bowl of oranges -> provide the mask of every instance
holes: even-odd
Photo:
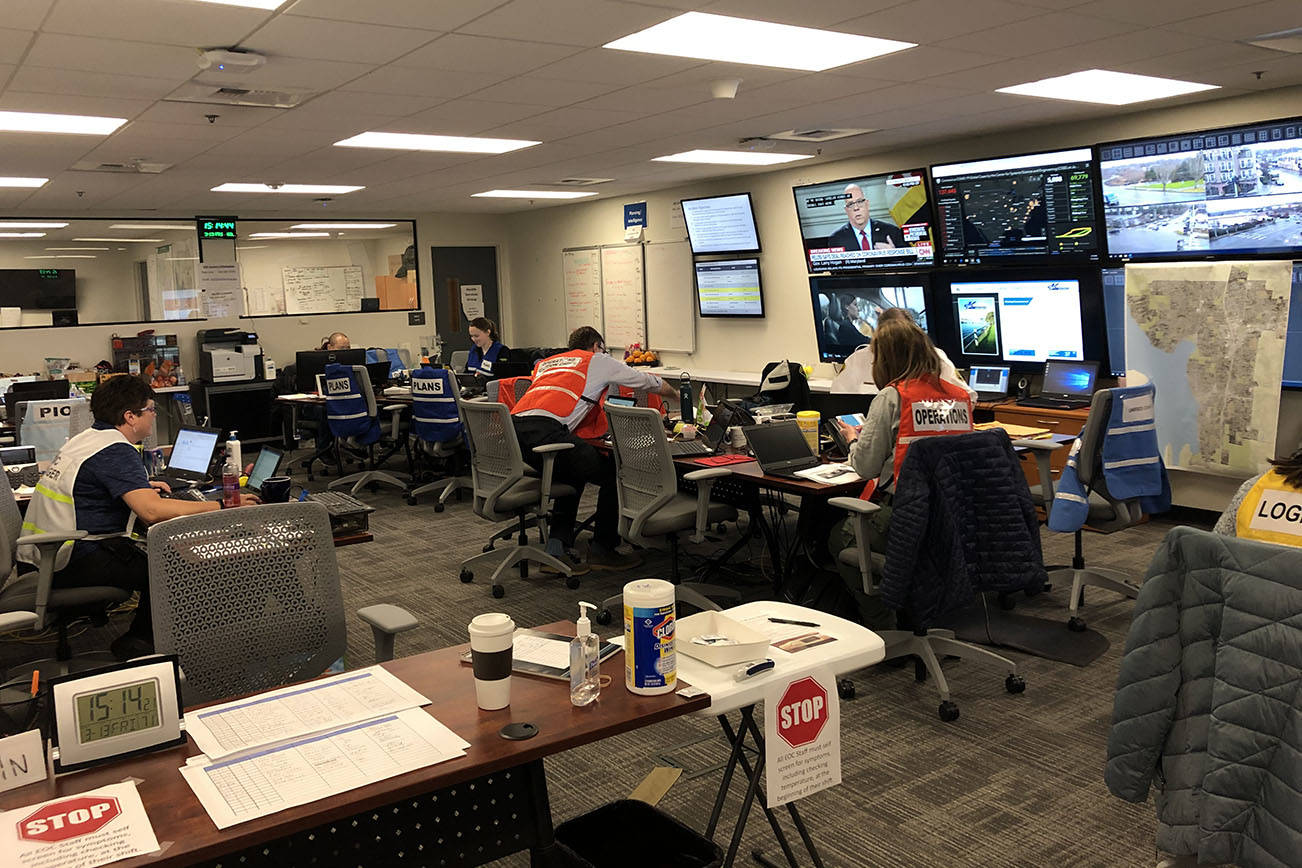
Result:
[[[634,366],[647,366],[659,364],[659,358],[657,353],[648,349],[645,350],[641,348],[640,344],[636,343],[631,345],[625,350],[624,357],[624,363]]]

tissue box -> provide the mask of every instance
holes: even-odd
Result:
[[[677,620],[676,629],[676,651],[715,667],[723,667],[766,657],[769,644],[768,636],[718,612],[705,611]],[[735,644],[701,645],[693,641],[697,636],[721,635],[733,640]]]

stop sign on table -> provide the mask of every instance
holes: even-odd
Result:
[[[122,813],[117,798],[80,796],[50,803],[36,810],[18,823],[19,837],[24,840],[43,842],[56,842],[96,832]]]
[[[793,748],[804,746],[816,740],[829,719],[827,691],[813,678],[808,676],[791,683],[783,693],[777,707],[777,731],[779,736]]]

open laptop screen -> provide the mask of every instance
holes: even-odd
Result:
[[[169,471],[185,471],[201,475],[207,475],[218,440],[220,432],[214,429],[206,429],[183,427],[177,433],[168,464]]]
[[[1043,384],[1041,394],[1047,396],[1088,400],[1093,395],[1095,382],[1099,363],[1082,361],[1078,362],[1052,361],[1046,362]]]
[[[970,371],[970,383],[979,393],[998,393],[1007,394],[1010,369],[1006,367],[986,367],[973,365]]]
[[[797,422],[792,420],[751,426],[744,429],[751,449],[762,468],[779,467],[790,462],[815,457]]]

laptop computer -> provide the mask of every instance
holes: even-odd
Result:
[[[969,373],[969,383],[977,392],[977,401],[995,401],[1002,400],[1007,397],[1010,368],[1006,366],[979,366],[973,365]]]
[[[794,419],[748,426],[743,429],[748,443],[763,472],[770,475],[798,478],[796,471],[817,466],[820,462],[818,456],[812,451],[798,423]]]
[[[1043,383],[1039,396],[1018,401],[1019,406],[1055,409],[1075,409],[1089,406],[1094,392],[1099,363],[1095,361],[1070,361],[1050,360],[1045,363]]]
[[[186,488],[207,482],[210,478],[210,466],[218,445],[220,434],[219,429],[182,426],[177,432],[167,468],[155,478],[167,483],[173,489]]]

